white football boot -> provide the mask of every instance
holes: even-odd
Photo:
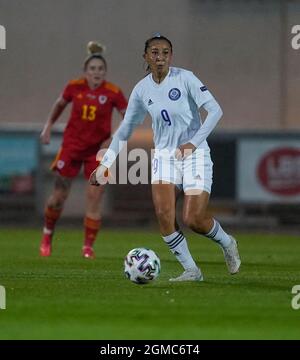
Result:
[[[241,263],[237,245],[237,242],[234,237],[230,235],[231,240],[231,244],[227,247],[222,247],[222,248],[224,255],[225,260],[229,273],[233,275],[239,272],[239,270]]]
[[[187,269],[179,276],[175,278],[170,278],[169,281],[173,282],[192,281],[203,281],[204,279],[202,274],[199,268],[194,268],[190,269]]]

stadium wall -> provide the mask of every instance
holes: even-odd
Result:
[[[298,115],[300,110],[298,95],[300,91],[299,51],[291,48],[291,27],[299,21],[300,3],[293,1],[270,1],[252,0],[248,1],[220,0],[205,1],[195,0],[146,1],[134,0],[127,2],[115,0],[50,0],[7,1],[1,0],[0,23],[6,30],[6,50],[0,50],[1,83],[0,88],[0,123],[34,123],[42,125],[54,101],[68,80],[79,76],[85,53],[86,43],[92,39],[98,39],[107,45],[108,78],[121,86],[128,95],[136,82],[144,76],[142,53],[145,40],[158,30],[174,42],[174,65],[192,69],[212,91],[224,109],[224,116],[219,128],[230,129],[299,129]],[[148,122],[143,126],[150,127]]]

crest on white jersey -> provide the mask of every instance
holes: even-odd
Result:
[[[169,95],[168,93],[170,99],[174,101],[178,100],[180,98],[181,94],[180,90],[177,88],[173,88],[169,91]]]
[[[103,95],[100,95],[98,99],[99,99],[99,103],[102,105],[106,103],[107,99],[107,96]]]

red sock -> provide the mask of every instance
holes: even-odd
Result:
[[[52,234],[53,232],[57,221],[60,217],[62,210],[62,209],[57,210],[47,206],[45,210],[44,229],[44,233],[48,234]]]
[[[92,247],[95,240],[98,232],[101,226],[101,219],[95,220],[88,217],[85,217],[84,222],[85,231],[85,235],[84,246]]]

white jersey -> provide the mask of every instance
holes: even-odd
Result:
[[[205,103],[214,98],[211,94],[198,78],[191,72],[180,68],[170,67],[168,74],[162,83],[158,84],[154,81],[151,74],[142,79],[134,88],[130,97],[128,107],[125,115],[124,122],[135,123],[135,124],[143,122],[146,114],[149,113],[152,119],[152,125],[154,136],[155,149],[167,149],[170,151],[174,150],[180,145],[189,142],[201,126],[202,122],[200,117],[199,108]],[[208,148],[207,142],[203,141],[198,148]]]
[[[156,150],[168,150],[171,155],[181,145],[189,142],[199,149],[209,149],[206,139],[218,122],[222,115],[222,110],[212,95],[202,83],[192,72],[179,68],[171,67],[167,75],[162,83],[158,84],[154,81],[151,74],[142,79],[134,88],[131,94],[125,116],[120,126],[114,135],[110,146],[101,162],[101,164],[109,168],[115,160],[120,151],[125,141],[127,141],[135,127],[144,121],[146,114],[149,113],[152,119],[152,126],[154,134],[154,141]],[[208,113],[203,124],[200,117],[199,109],[202,105]]]

